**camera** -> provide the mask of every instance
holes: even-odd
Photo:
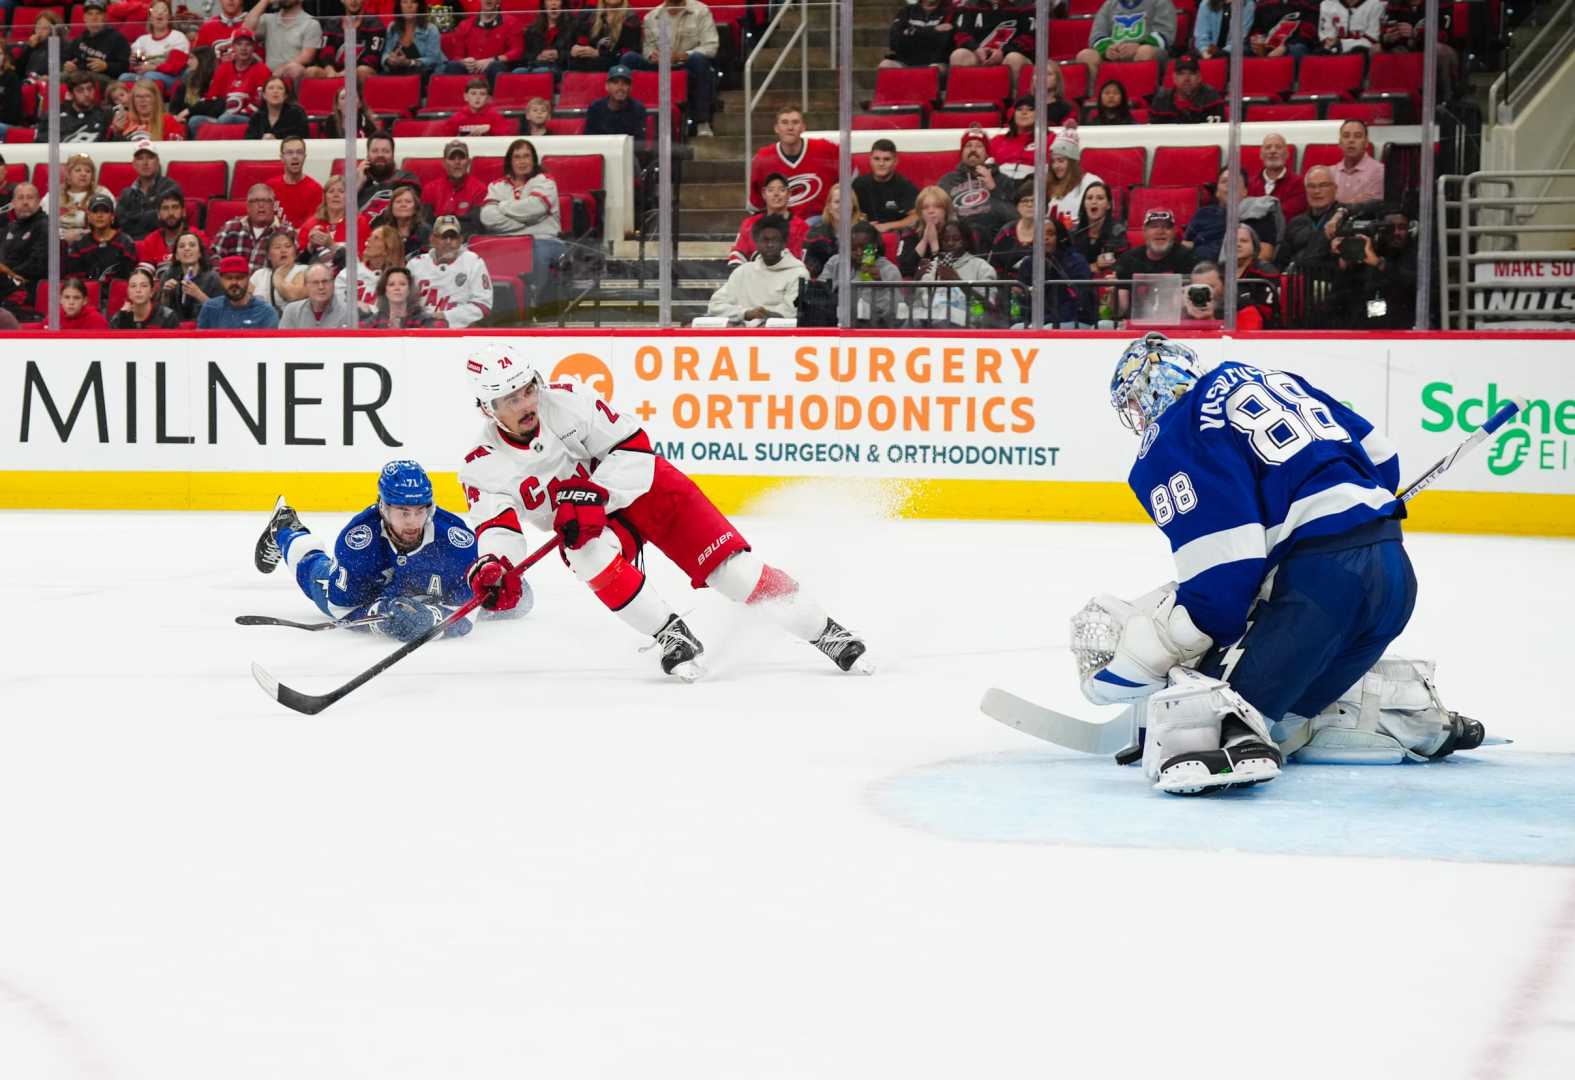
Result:
[[[1377,238],[1388,227],[1385,218],[1388,211],[1384,204],[1377,202],[1367,202],[1343,210],[1340,224],[1335,236],[1335,250],[1339,258],[1349,264],[1360,264],[1366,256],[1366,246],[1361,238],[1365,237],[1376,245]]]
[[[1187,303],[1195,308],[1207,309],[1212,307],[1214,296],[1214,290],[1212,285],[1205,283],[1196,283],[1188,286],[1185,293]]]

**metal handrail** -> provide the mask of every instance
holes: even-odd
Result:
[[[746,161],[753,154],[753,113],[760,100],[769,89],[778,71],[796,44],[800,46],[801,80],[801,107],[807,108],[809,92],[809,0],[799,0],[796,5],[790,0],[779,7],[776,14],[757,40],[744,64],[744,136]],[[768,44],[785,15],[796,7],[799,12],[800,24],[782,47],[781,53],[764,78],[758,92],[753,89],[754,66],[757,56]],[[746,166],[744,181],[745,201],[747,206],[750,190],[749,170]]]
[[[1488,97],[1487,121],[1491,124],[1513,122],[1512,99],[1523,100],[1538,91],[1553,69],[1564,62],[1575,45],[1575,20],[1561,27],[1562,15],[1556,17],[1543,27],[1506,67],[1505,71],[1491,84]],[[1542,48],[1545,39],[1555,31],[1562,35],[1557,42]],[[1530,65],[1530,70],[1522,76],[1517,69]]]
[[[1482,171],[1466,175],[1445,175],[1437,179],[1435,205],[1438,263],[1445,275],[1439,289],[1441,326],[1445,329],[1470,329],[1472,317],[1504,315],[1475,305],[1473,294],[1506,287],[1502,281],[1473,281],[1473,266],[1505,260],[1565,262],[1575,258],[1571,250],[1523,249],[1512,246],[1490,250],[1476,250],[1477,238],[1493,237],[1513,246],[1521,234],[1541,234],[1572,231],[1570,224],[1538,225],[1511,220],[1481,224],[1477,216],[1485,212],[1510,215],[1520,206],[1575,205],[1575,196],[1522,196],[1514,194],[1517,180],[1544,181],[1547,186],[1558,180],[1575,180],[1575,170],[1526,170],[1522,171]],[[1514,290],[1569,289],[1570,279],[1514,281]],[[1486,184],[1506,189],[1508,193],[1478,194]],[[1457,216],[1457,224],[1449,225],[1450,214]],[[1452,199],[1449,194],[1451,187],[1459,189]],[[1453,253],[1449,248],[1450,239],[1456,244]]]

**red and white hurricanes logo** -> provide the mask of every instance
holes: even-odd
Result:
[[[792,177],[789,182],[789,206],[791,207],[814,201],[820,197],[822,190],[822,180],[820,176],[813,174],[800,174]]]

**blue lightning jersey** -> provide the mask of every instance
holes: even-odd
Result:
[[[1344,534],[1366,523],[1398,515],[1399,460],[1393,446],[1362,417],[1297,376],[1228,361],[1207,374],[1148,427],[1129,478],[1131,488],[1171,545],[1177,566],[1178,596],[1197,626],[1219,644],[1233,642],[1244,632],[1247,616],[1266,578],[1298,541]]]
[[[297,582],[324,614],[336,619],[361,617],[378,598],[418,594],[453,608],[463,604],[472,597],[465,575],[475,557],[475,535],[459,516],[435,506],[419,545],[411,552],[398,552],[386,534],[376,503],[354,516],[336,538],[332,558],[318,546],[295,561]],[[311,535],[303,533],[291,546]]]

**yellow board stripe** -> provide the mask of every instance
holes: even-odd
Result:
[[[267,511],[280,493],[302,511],[354,512],[375,500],[375,477],[364,470],[352,473],[0,471],[0,509]],[[826,486],[840,493],[855,493],[894,517],[919,518],[1121,522],[1147,521],[1127,486],[1112,482],[989,480],[834,480],[794,477],[694,476],[696,481],[726,514],[742,512],[801,486]],[[1448,491],[1433,489],[1413,503],[1407,528],[1427,531],[1575,537],[1575,495]],[[455,473],[433,473],[440,504],[462,511]]]

